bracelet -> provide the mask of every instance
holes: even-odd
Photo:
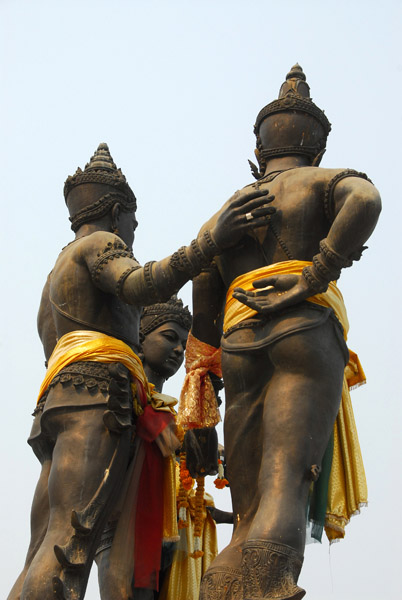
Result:
[[[340,270],[340,269],[351,266],[353,262],[352,260],[346,257],[339,254],[329,246],[326,239],[323,239],[319,245],[320,251],[327,264],[329,263],[335,268]]]
[[[210,262],[215,256],[220,254],[221,250],[214,240],[212,235],[209,230],[205,230],[202,235],[198,236],[197,240],[200,250],[205,257]]]
[[[313,295],[325,292],[328,288],[329,282],[326,282],[319,277],[313,265],[303,268],[302,275],[307,282],[309,287],[311,290]]]

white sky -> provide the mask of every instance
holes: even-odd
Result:
[[[297,61],[304,68],[314,101],[325,110],[333,126],[322,166],[352,168],[367,172],[381,192],[384,207],[380,221],[361,262],[343,274],[340,284],[350,313],[350,346],[359,353],[369,383],[352,394],[369,487],[369,507],[347,527],[346,539],[329,550],[327,542],[307,547],[301,581],[309,600],[376,600],[396,597],[400,588],[400,450],[397,442],[401,428],[399,361],[401,333],[398,296],[401,288],[396,266],[401,238],[400,225],[401,89],[402,67],[400,36],[402,5],[399,1],[240,1],[87,1],[0,0],[2,93],[0,99],[1,146],[0,151],[3,255],[2,332],[0,340],[3,389],[1,450],[2,474],[0,549],[0,597],[6,597],[23,563],[29,539],[29,510],[40,465],[26,442],[32,420],[30,416],[44,371],[42,347],[36,332],[36,315],[43,283],[61,247],[72,239],[62,192],[64,179],[86,163],[100,142],[107,142],[117,165],[121,167],[137,196],[139,226],[134,253],[141,262],[164,257],[193,238],[200,227],[234,191],[252,180],[247,163],[255,147],[252,127],[259,109],[275,98],[289,68]],[[179,395],[181,376],[165,385],[165,392]],[[226,491],[213,493],[218,507],[227,507]],[[99,599],[94,578],[86,595],[87,600]],[[227,542],[230,528],[224,525],[220,530],[220,548]],[[190,303],[190,290],[188,285],[181,296]]]

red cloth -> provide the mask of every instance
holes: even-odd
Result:
[[[145,392],[142,385],[137,385],[139,399],[144,410],[143,414],[137,418],[136,432],[143,440],[145,455],[142,471],[140,476],[135,524],[134,571],[134,587],[139,588],[148,588],[158,590],[161,558],[163,529],[163,457],[154,440],[173,419],[173,415],[165,411],[156,411],[148,404]]]

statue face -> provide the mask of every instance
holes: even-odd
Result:
[[[155,372],[161,375],[166,379],[174,375],[182,364],[184,359],[184,353],[188,335],[188,331],[180,325],[173,321],[169,321],[158,327],[149,333],[142,344],[142,352],[144,356],[143,363],[149,366]]]
[[[137,227],[138,223],[135,216],[135,212],[130,212],[120,211],[117,225],[118,227],[118,233],[119,237],[123,240],[128,247],[131,248],[133,244],[134,240],[134,232]]]

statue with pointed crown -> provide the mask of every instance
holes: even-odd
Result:
[[[167,258],[140,266],[132,254],[136,217],[136,199],[121,170],[116,167],[106,144],[100,144],[89,163],[66,180],[64,191],[75,239],[61,251],[44,287],[38,315],[38,327],[47,363],[47,369],[38,397],[29,443],[43,466],[33,501],[31,540],[25,565],[9,596],[9,600],[81,600],[84,596],[90,569],[110,512],[119,501],[129,505],[128,526],[134,529],[128,537],[134,545],[124,549],[132,567],[127,571],[119,569],[112,595],[103,591],[102,598],[121,600],[131,597],[152,598],[158,587],[162,539],[176,539],[177,529],[173,452],[179,443],[176,433],[174,399],[158,392],[164,378],[177,368],[180,356],[168,356],[158,379],[155,364],[140,359],[140,319],[144,306],[158,304],[158,309],[149,309],[149,316],[161,325],[166,315],[163,305],[180,287],[207,267],[214,256],[240,239],[246,230],[260,226],[271,211],[266,190],[251,189],[235,195],[212,228],[204,228],[197,238]],[[171,303],[174,315],[174,327],[190,326],[189,315],[175,300]],[[256,220],[250,223],[245,216],[252,211],[259,211]],[[151,323],[147,321],[148,340]],[[147,378],[151,371],[154,384]]]
[[[364,174],[350,169],[319,167],[331,126],[323,111],[312,102],[306,77],[298,64],[287,75],[278,97],[259,112],[255,125],[258,166],[251,164],[256,181],[241,190],[269,189],[274,198],[265,225],[246,232],[235,246],[217,256],[212,266],[193,280],[193,323],[187,347],[187,376],[191,382],[200,363],[205,368],[220,361],[226,395],[224,438],[227,472],[233,504],[234,530],[230,544],[219,554],[203,578],[200,600],[299,600],[306,594],[297,582],[302,566],[308,521],[310,535],[320,540],[323,527],[330,541],[344,537],[344,526],[367,500],[365,477],[348,389],[364,382],[364,374],[356,355],[346,345],[348,326],[346,311],[337,282],[343,269],[359,259],[381,211],[380,194]],[[201,380],[197,393],[185,383],[177,418],[184,428],[205,427],[205,405],[212,412],[204,397],[205,380]],[[205,226],[212,228],[222,214],[220,210]],[[259,213],[252,210],[245,218],[251,223]],[[192,457],[186,456],[190,473]],[[198,358],[191,364],[190,354]]]

